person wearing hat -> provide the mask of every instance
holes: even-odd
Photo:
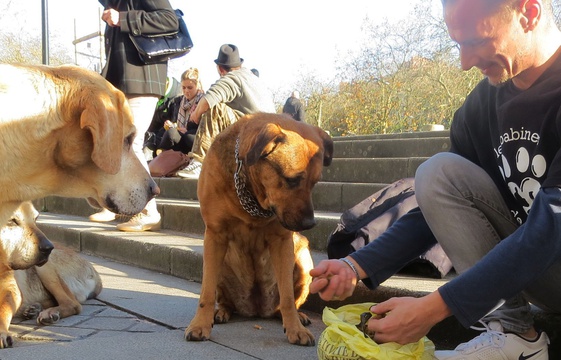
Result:
[[[219,50],[218,57],[214,60],[220,77],[208,90],[199,102],[195,110],[190,116],[190,120],[199,124],[191,152],[189,154],[191,161],[185,169],[178,171],[177,176],[185,178],[198,179],[204,158],[213,140],[221,131],[244,115],[259,112],[276,113],[272,94],[262,82],[259,77],[255,76],[249,69],[242,67],[244,59],[240,58],[238,47],[231,44],[223,44]]]

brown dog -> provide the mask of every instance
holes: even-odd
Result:
[[[0,64],[0,151],[0,220],[0,224],[5,224],[21,202],[51,195],[88,198],[95,207],[104,207],[114,212],[131,215],[139,213],[150,199],[159,193],[159,189],[132,150],[131,145],[135,132],[132,115],[124,94],[100,76],[92,71],[74,66],[21,66]]]
[[[185,332],[186,340],[208,340],[214,323],[226,323],[234,311],[245,316],[271,317],[280,313],[289,343],[311,346],[315,344],[314,335],[304,327],[310,321],[296,310],[306,299],[311,278],[309,272],[313,265],[306,238],[295,232],[311,228],[315,223],[311,192],[313,187],[320,179],[323,167],[331,164],[333,149],[332,139],[320,128],[295,121],[283,115],[263,114],[245,116],[225,130],[215,139],[205,159],[198,183],[198,195],[202,215],[205,225],[202,287],[198,310]]]
[[[6,225],[0,228],[0,349],[11,346],[14,342],[8,330],[13,316],[22,316],[28,318],[37,318],[38,323],[51,324],[63,318],[80,313],[82,302],[98,295],[102,288],[101,279],[91,264],[71,250],[56,246],[53,250],[53,245],[38,228],[35,223],[38,213],[30,202],[23,202]]]

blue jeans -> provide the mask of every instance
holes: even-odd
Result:
[[[451,153],[439,153],[421,165],[417,171],[415,179],[416,197],[422,212],[434,235],[449,257],[456,271],[460,274],[470,268],[484,256],[500,241],[516,230],[518,226],[495,184],[483,169],[462,157]],[[533,318],[530,313],[529,301],[542,309],[561,313],[561,264],[557,263],[544,274],[535,280],[523,293],[508,300],[498,309],[485,317],[483,321],[499,320],[506,331],[522,333],[533,327]],[[480,281],[486,281],[483,273]]]

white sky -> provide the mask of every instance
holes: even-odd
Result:
[[[185,14],[184,18],[194,43],[192,51],[184,57],[170,62],[170,74],[177,78],[187,67],[199,67],[204,87],[208,88],[218,77],[214,62],[220,46],[225,43],[231,43],[238,46],[246,68],[258,68],[261,77],[274,92],[287,90],[281,97],[288,96],[294,83],[302,78],[301,74],[310,72],[328,80],[332,79],[336,71],[336,61],[350,51],[357,50],[362,41],[361,27],[366,16],[373,21],[385,18],[398,19],[407,15],[418,0],[395,0],[391,1],[369,0],[330,1],[322,0],[285,0],[281,1],[251,0],[228,1],[222,0],[202,0],[198,1],[170,0],[173,7],[182,9]],[[48,0],[50,34],[73,50],[72,41],[74,37],[74,21],[76,21],[76,38],[98,31],[99,21],[98,9],[102,8],[96,0],[71,1],[67,0]],[[16,12],[12,20],[25,19],[26,24],[19,22],[19,26],[27,31],[35,25],[39,31],[41,23],[41,0],[12,0],[9,9]],[[427,9],[436,3],[440,4],[440,0],[430,0]]]

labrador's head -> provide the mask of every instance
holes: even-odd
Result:
[[[46,263],[50,254],[53,249],[53,245],[40,229],[37,226],[35,221],[39,214],[33,206],[31,202],[23,202],[17,209],[6,224],[0,228],[0,263],[5,266],[13,270],[24,269],[37,265],[40,266]]]
[[[62,195],[88,198],[90,204],[96,207],[104,207],[116,213],[131,215],[138,213],[143,209],[147,202],[159,193],[159,189],[134,152],[132,146],[136,132],[131,111],[125,96],[99,75],[89,71],[72,68],[66,75],[75,75],[72,79],[75,83],[73,91],[65,95],[61,104],[61,113],[65,121],[65,126],[55,131],[57,142],[54,158],[58,168],[66,173],[66,177],[75,180],[72,187],[61,191]]]

